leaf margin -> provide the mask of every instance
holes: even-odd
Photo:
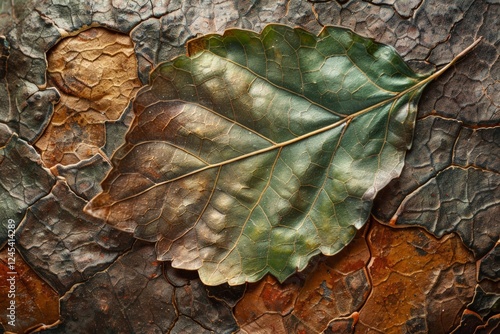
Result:
[[[344,124],[348,125],[354,119],[390,102],[397,101],[402,97],[416,91],[417,99],[426,85],[446,71],[450,67],[471,50],[481,41],[481,37],[472,44],[458,55],[449,63],[439,70],[429,75],[409,88],[388,99],[349,115],[339,121],[304,135],[279,143],[275,143],[268,147],[255,151],[218,163],[209,165],[182,175],[176,178],[152,185],[139,193],[132,196],[130,198],[137,196],[150,190],[168,183],[200,173],[210,169],[219,168],[226,165],[275,150],[280,150],[285,147],[316,135],[338,127]],[[289,28],[285,25],[275,24],[269,24],[259,33],[243,29],[234,28],[228,29],[222,35],[216,34],[207,34],[187,42],[187,58],[195,56],[200,52],[198,42],[211,36],[217,36],[224,37],[228,32],[235,31],[248,31],[260,36],[269,26],[283,26]],[[85,206],[84,210],[92,215],[96,215],[95,199],[105,191],[95,197]],[[311,257],[321,252],[319,249],[314,249],[307,257],[301,266],[295,269],[299,271],[304,269]],[[402,59],[392,46],[379,43],[370,38],[362,37],[375,43],[392,49],[394,53]],[[170,61],[164,62],[158,65],[157,69],[166,63],[172,63],[177,60],[185,60],[186,56],[179,56]],[[154,79],[155,71],[150,72],[150,84]],[[120,151],[126,144],[125,144],[113,154],[112,161]],[[138,97],[150,85],[143,87],[137,94]],[[343,27],[337,27],[348,31],[354,35],[359,36],[351,30]],[[325,26],[317,36],[327,29],[336,26]],[[200,275],[205,284],[212,285],[210,281],[204,280],[204,276]],[[407,145],[408,150],[411,146],[411,135]],[[288,277],[278,277],[279,281],[284,281]],[[301,28],[293,28],[294,31],[299,30],[308,32]],[[360,226],[356,226],[358,229],[365,224],[368,217]],[[260,279],[260,278],[245,281],[253,282]],[[264,276],[269,270],[263,272],[260,276]],[[130,125],[129,132],[135,123],[135,122]],[[327,255],[333,255],[341,250],[337,251]],[[228,280],[230,285],[235,281]],[[106,180],[111,171],[110,171],[104,180]],[[237,123],[234,119],[230,121]],[[120,200],[127,200],[129,197]],[[403,155],[403,164],[404,162],[404,153]],[[185,268],[180,265],[179,268]]]

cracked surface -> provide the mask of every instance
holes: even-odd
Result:
[[[17,276],[15,277],[16,309],[16,316],[19,321],[16,321],[16,325],[11,328],[12,332],[22,333],[27,332],[33,328],[57,324],[60,318],[59,309],[59,296],[39,275],[36,270],[33,270],[23,259],[19,254],[15,254]],[[12,257],[8,252],[8,248],[4,248],[0,253],[0,277],[5,278],[13,276],[9,267]],[[3,278],[0,282],[0,293],[4,296],[8,297],[8,293],[12,293],[11,282]],[[11,306],[9,297],[0,299],[0,307],[4,310]],[[8,313],[2,312],[0,315],[0,321],[7,324],[11,319],[7,318]]]
[[[29,210],[18,231],[17,247],[30,266],[42,274],[52,287],[62,294],[78,283],[88,279],[97,272],[106,268],[124,251],[130,248],[133,240],[130,235],[115,230],[90,216],[83,213],[82,208],[85,202],[71,191],[65,182],[60,181],[55,184],[50,194],[36,202]]]
[[[113,332],[182,333],[229,333],[235,330],[236,326],[229,306],[224,302],[209,297],[206,289],[196,277],[185,276],[183,281],[173,285],[164,274],[164,270],[169,271],[169,265],[156,261],[154,249],[150,244],[136,242],[133,248],[115,261],[108,269],[93,276],[86,283],[76,285],[61,298],[61,317],[66,320],[59,326],[47,331],[51,333],[72,333],[109,331]],[[97,323],[94,319],[100,319]]]
[[[269,275],[258,283],[249,284],[243,298],[239,301],[234,310],[235,317],[243,333],[253,333],[272,329],[276,333],[317,333],[327,330],[336,332],[343,328],[349,328],[355,321],[356,317],[348,317],[357,310],[365,303],[371,288],[371,284],[365,268],[369,260],[370,253],[362,230],[349,246],[334,256],[320,259],[304,272],[289,279],[281,284]]]
[[[61,100],[56,107],[50,123],[41,138],[37,140],[36,146],[41,153],[42,159],[46,165],[51,167],[57,164],[66,165],[75,164],[96,155],[105,144],[106,134],[105,121],[116,121],[121,115],[138,88],[140,83],[137,77],[137,65],[132,42],[128,36],[112,32],[102,28],[91,28],[80,33],[76,36],[66,38],[57,44],[50,52],[48,58],[48,84],[57,88],[61,95]]]
[[[359,333],[375,332],[448,333],[458,324],[465,303],[470,302],[474,293],[475,279],[475,266],[473,256],[461,243],[457,236],[450,235],[438,240],[419,229],[396,230],[375,223],[369,232],[368,241],[372,256],[368,268],[373,286],[371,294],[359,313],[359,321],[354,330]]]
[[[104,331],[121,332],[221,333],[237,331],[252,333],[314,333],[325,328],[325,333],[342,333],[405,330],[415,333],[448,331],[458,333],[495,333],[500,329],[498,243],[499,126],[498,21],[500,6],[495,0],[468,0],[452,2],[439,0],[349,0],[327,1],[284,0],[150,1],[60,1],[18,0],[0,2],[0,246],[5,245],[6,221],[13,218],[18,228],[17,250],[26,260],[26,265],[19,260],[18,269],[33,285],[18,283],[23,311],[46,301],[51,315],[31,311],[37,317],[19,316],[22,328],[42,328],[39,319],[52,324],[59,319],[61,323],[46,331],[56,333]],[[426,73],[443,65],[480,35],[484,38],[474,51],[426,89],[419,110],[412,151],[407,155],[402,175],[377,197],[374,213],[378,220],[394,224],[397,228],[371,223],[364,244],[372,254],[354,261],[362,252],[351,251],[338,261],[353,264],[357,271],[340,270],[336,260],[316,259],[313,265],[281,285],[268,279],[248,287],[244,298],[238,303],[246,287],[203,287],[196,274],[173,269],[168,262],[158,262],[151,244],[138,242],[130,249],[132,239],[79,212],[89,199],[101,190],[99,183],[110,168],[109,161],[113,152],[124,142],[124,134],[133,117],[126,105],[133,95],[131,91],[111,117],[94,114],[99,121],[70,132],[70,146],[92,133],[92,140],[78,151],[62,149],[66,135],[55,132],[55,109],[65,106],[65,90],[53,84],[47,73],[47,54],[54,54],[54,46],[93,26],[129,38],[127,52],[137,59],[134,82],[137,86],[149,83],[149,72],[162,62],[184,53],[184,42],[199,34],[220,33],[231,26],[260,32],[267,23],[281,23],[318,32],[322,25],[341,25],[394,47],[415,70]],[[50,145],[40,147],[41,137],[51,138],[56,153],[45,153]],[[336,286],[349,305],[340,305],[334,297]],[[406,225],[411,223],[424,227],[436,236]],[[357,285],[346,283],[357,272]],[[1,314],[3,330],[14,330],[6,325]],[[60,313],[53,307],[60,299]],[[199,312],[190,311],[193,304]]]
[[[42,165],[40,158],[34,149],[25,141],[20,138],[14,133],[4,124],[0,124],[0,173],[2,177],[0,180],[0,201],[1,205],[0,216],[1,220],[0,227],[0,245],[4,246],[7,239],[7,220],[12,218],[17,226],[23,217],[27,208],[49,192],[55,181],[54,176],[50,174],[49,170]]]

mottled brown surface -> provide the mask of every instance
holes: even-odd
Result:
[[[345,249],[335,256],[319,259],[314,266],[299,276],[291,278],[281,284],[269,275],[258,283],[249,284],[245,295],[238,303],[234,309],[234,315],[243,332],[252,333],[261,328],[280,330],[284,333],[292,332],[297,333],[317,333],[328,329],[333,330],[341,328],[348,328],[353,319],[348,320],[351,314],[361,307],[365,302],[371,287],[365,268],[369,259],[369,249],[361,232]]]
[[[50,167],[57,164],[67,165],[74,164],[98,154],[106,142],[106,133],[105,122],[117,120],[121,115],[140,85],[137,75],[137,63],[131,39],[127,36],[101,28],[92,28],[82,32],[75,36],[65,38],[52,49],[48,55],[48,84],[57,88],[61,95],[59,103],[55,107],[54,113],[48,126],[43,135],[38,140],[35,145],[42,153],[42,158],[45,164]]]
[[[496,0],[416,0],[412,1],[378,0],[307,1],[303,0],[139,1],[68,1],[65,5],[55,1],[23,0],[0,2],[0,246],[5,247],[7,219],[14,219],[18,228],[17,250],[27,262],[19,261],[19,291],[19,301],[34,318],[18,314],[19,326],[40,328],[40,302],[60,300],[60,324],[44,332],[62,333],[115,332],[228,333],[313,333],[326,328],[325,333],[367,332],[369,327],[385,332],[438,333],[496,333],[500,328],[498,252],[499,178],[499,109],[498,22],[500,6]],[[244,287],[205,288],[194,273],[173,269],[168,262],[157,262],[153,245],[136,241],[107,227],[79,211],[100,189],[99,183],[110,168],[109,157],[124,140],[124,134],[133,116],[126,107],[138,84],[147,84],[149,72],[161,62],[185,53],[184,43],[199,34],[218,33],[235,26],[260,32],[267,23],[281,23],[318,32],[323,25],[341,25],[394,47],[416,70],[427,72],[443,65],[480,35],[484,38],[474,51],[427,88],[420,104],[412,151],[408,153],[402,175],[379,195],[373,212],[378,220],[398,226],[393,228],[371,222],[364,241],[359,239],[342,258],[317,259],[312,266],[281,285],[269,278],[250,286],[240,302]],[[87,45],[74,54],[77,66],[68,70],[64,60],[55,71],[46,71],[52,57],[62,57],[64,52],[54,51],[86,29],[88,34],[115,35],[121,64],[133,72],[112,70],[113,76],[101,81],[97,73],[106,77],[107,60],[102,67],[84,57]],[[347,278],[357,271],[358,284],[347,284]],[[56,322],[56,308],[50,307],[51,318],[45,324]],[[107,43],[92,46],[98,53]],[[340,298],[331,297],[338,286]],[[3,329],[11,331],[1,316]],[[6,274],[0,270],[1,285]],[[35,285],[21,283],[26,278]],[[369,259],[363,251],[368,245]]]
[[[357,333],[377,332],[392,333],[408,332],[413,333],[449,333],[458,323],[465,304],[470,302],[474,293],[475,279],[475,265],[473,256],[461,243],[457,236],[449,235],[438,240],[418,228],[395,229],[374,223],[369,233],[368,240],[372,256],[368,269],[373,287],[372,292],[360,311],[359,322],[355,329]]]

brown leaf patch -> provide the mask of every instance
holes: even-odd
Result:
[[[117,120],[140,85],[137,72],[137,62],[134,52],[133,43],[129,37],[103,28],[91,28],[80,33],[76,36],[64,39],[53,48],[48,56],[48,83],[60,90],[61,100],[56,106],[51,122],[44,134],[36,143],[37,148],[41,151],[43,160],[49,167],[59,163],[65,165],[76,163],[81,160],[89,158],[98,152],[105,143],[105,122],[111,120]]]
[[[368,269],[373,285],[373,291],[360,312],[359,322],[356,328],[356,333],[382,332],[387,333],[416,332],[448,333],[458,324],[466,303],[472,299],[475,283],[475,265],[473,256],[464,246],[457,235],[448,235],[439,240],[420,229],[413,228],[403,229],[395,229],[374,223],[368,238],[372,256]]]

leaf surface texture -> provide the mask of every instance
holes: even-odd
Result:
[[[269,272],[282,281],[298,270],[304,269],[311,257],[319,253],[330,255],[338,252],[350,242],[369,217],[373,199],[379,190],[400,174],[406,150],[410,147],[419,95],[431,77],[415,74],[392,48],[359,36],[344,28],[326,26],[319,35],[280,25],[268,25],[261,34],[239,29],[228,30],[222,35],[208,35],[188,42],[188,55],[161,64],[152,72],[149,85],[140,90],[134,102],[135,118],[126,136],[126,143],[112,156],[113,168],[102,184],[103,191],[85,207],[88,212],[125,231],[133,231],[137,238],[155,242],[159,260],[171,260],[173,267],[196,270],[205,284],[216,285],[225,282],[234,285],[258,280]]]

